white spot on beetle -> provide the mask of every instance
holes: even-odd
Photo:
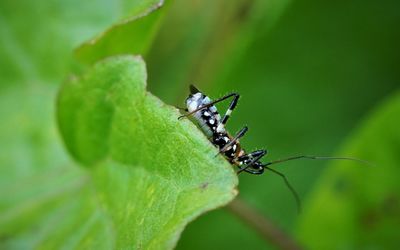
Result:
[[[224,129],[224,125],[221,123],[220,123],[217,128],[217,132],[219,132],[220,133],[226,131]]]
[[[211,101],[209,97],[207,96],[205,96],[203,100],[203,103],[206,104],[210,103]]]

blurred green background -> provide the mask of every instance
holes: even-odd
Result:
[[[247,150],[265,148],[270,151],[265,161],[298,154],[351,156],[373,162],[376,166],[372,167],[345,162],[299,161],[283,164],[275,167],[286,174],[299,193],[304,204],[304,212],[297,214],[294,200],[280,178],[267,172],[263,176],[240,175],[239,196],[309,248],[318,249],[396,249],[400,244],[398,232],[400,228],[400,96],[398,92],[400,84],[400,2],[395,0],[375,1],[343,1],[214,0],[192,1],[176,0],[167,2],[157,23],[157,30],[148,41],[143,52],[148,69],[149,90],[170,105],[182,106],[191,82],[214,99],[232,91],[242,94],[240,102],[227,125],[232,134],[246,124],[251,129],[241,141]],[[88,3],[75,0],[55,1],[6,1],[0,2],[0,78],[2,123],[1,128],[1,193],[8,183],[18,183],[19,178],[40,172],[34,165],[52,165],[53,161],[66,162],[59,139],[54,125],[40,125],[47,120],[52,124],[53,106],[57,88],[71,71],[80,71],[71,51],[83,42],[129,14],[129,1],[96,1]],[[225,209],[207,213],[188,226],[178,244],[178,249],[273,249],[258,234]],[[24,116],[39,120],[34,126],[24,124]],[[54,144],[53,152],[42,152],[40,147]]]

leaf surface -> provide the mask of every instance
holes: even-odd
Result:
[[[79,61],[91,64],[99,60],[113,55],[130,54],[145,54],[152,43],[152,40],[157,30],[159,21],[163,14],[163,12],[157,9],[162,8],[164,1],[162,0],[147,0],[143,1],[123,1],[129,11],[127,16],[116,23],[105,31],[94,38],[89,40],[76,49],[75,54]]]
[[[236,194],[237,177],[232,168],[223,157],[214,157],[217,151],[194,125],[187,120],[177,121],[178,111],[164,104],[145,90],[146,70],[143,62],[139,57],[126,56],[108,59],[97,64],[80,78],[73,77],[65,83],[59,95],[57,117],[65,143],[74,157],[74,164],[62,148],[52,115],[54,88],[42,85],[26,89],[14,87],[1,94],[1,110],[6,122],[1,127],[1,143],[6,146],[0,160],[1,165],[0,172],[0,249],[53,249],[62,247],[66,249],[86,248],[95,249],[170,249],[174,247],[184,227],[195,218],[205,212],[228,203]],[[17,103],[14,98],[17,92],[21,98]]]
[[[178,121],[179,114],[176,109],[167,106],[145,90],[146,72],[145,66],[140,57],[124,56],[108,59],[95,65],[89,72],[79,79],[74,79],[64,85],[59,97],[58,106],[58,121],[64,139],[69,150],[77,161],[90,168],[98,198],[110,220],[113,227],[117,247],[154,248],[173,246],[186,223],[203,212],[223,205],[232,200],[236,193],[237,178],[230,165],[221,157],[214,158],[216,151],[201,132],[189,120]]]

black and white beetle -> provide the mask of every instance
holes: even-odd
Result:
[[[198,124],[201,130],[207,135],[209,139],[219,150],[231,164],[236,165],[239,169],[237,173],[245,172],[258,175],[263,173],[266,169],[282,177],[288,187],[295,197],[299,209],[300,207],[300,199],[294,188],[292,187],[284,174],[276,170],[269,167],[270,165],[287,161],[299,159],[305,159],[344,160],[352,160],[367,163],[367,162],[357,159],[345,157],[324,157],[301,155],[264,163],[260,162],[261,158],[267,154],[267,150],[258,150],[248,153],[243,150],[240,145],[239,140],[248,130],[247,126],[243,127],[235,136],[231,136],[225,129],[225,125],[230,117],[231,113],[235,108],[238,102],[240,95],[236,93],[229,94],[213,101],[194,86],[190,84],[190,94],[186,100],[186,107],[185,109],[188,113],[179,117],[179,119],[192,115]],[[214,105],[227,99],[233,98],[227,110],[222,119]]]

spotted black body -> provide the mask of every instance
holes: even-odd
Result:
[[[243,171],[255,174],[263,174],[264,169],[259,159],[266,154],[266,150],[258,150],[248,154],[240,147],[239,138],[241,137],[247,132],[248,128],[246,126],[242,129],[233,137],[225,130],[225,125],[229,118],[231,113],[236,106],[240,96],[235,93],[230,94],[214,101],[213,101],[207,96],[201,92],[191,84],[190,89],[191,93],[186,100],[187,111],[190,112],[186,115],[193,115],[193,116],[201,129],[207,135],[211,141],[227,159],[231,163],[238,166]],[[214,104],[229,98],[233,98],[228,109],[222,119]]]
[[[213,101],[191,84],[190,89],[190,94],[186,101],[187,108],[185,109],[188,113],[179,118],[192,115],[201,129],[208,137],[211,142],[219,149],[219,153],[223,154],[228,161],[238,167],[239,169],[238,173],[245,172],[253,174],[262,174],[266,169],[282,177],[286,184],[293,194],[297,203],[299,209],[300,207],[300,200],[294,189],[290,184],[284,174],[274,169],[269,167],[270,165],[287,161],[300,159],[303,158],[307,159],[344,160],[349,160],[360,161],[369,164],[369,163],[358,159],[343,157],[325,157],[309,156],[303,155],[291,157],[285,159],[272,161],[267,163],[261,163],[261,158],[267,154],[267,150],[258,150],[248,153],[243,150],[240,145],[239,140],[248,130],[246,126],[239,131],[235,136],[231,136],[225,129],[225,125],[236,106],[240,96],[236,93],[229,94]],[[229,98],[232,98],[228,109],[222,118],[214,104],[225,100]]]

